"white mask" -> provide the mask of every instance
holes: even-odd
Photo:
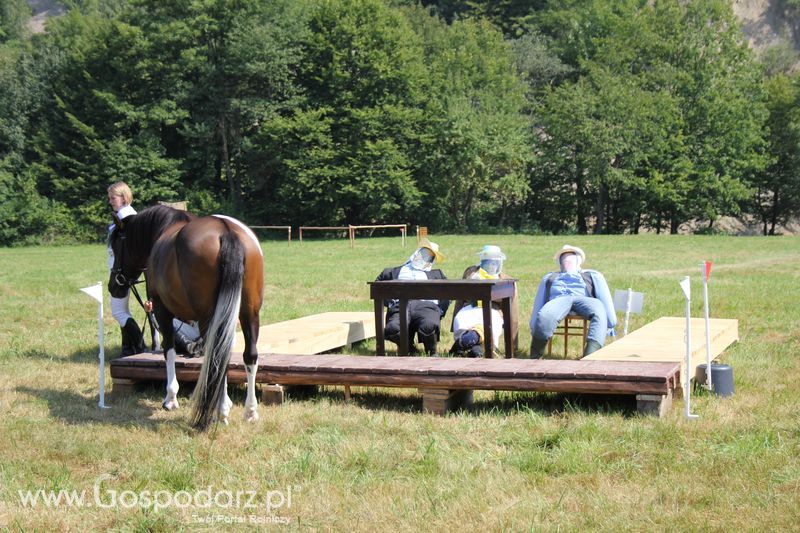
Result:
[[[432,252],[426,248],[419,248],[411,257],[411,266],[415,269],[423,271],[430,271],[435,258]]]
[[[480,268],[484,270],[485,273],[491,276],[498,276],[502,269],[502,260],[496,259],[483,259],[480,263]]]
[[[579,271],[580,265],[580,259],[577,254],[571,253],[563,253],[560,258],[561,271],[568,273],[575,273]]]

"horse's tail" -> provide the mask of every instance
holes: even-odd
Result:
[[[224,391],[224,383],[231,351],[235,340],[235,326],[239,314],[244,271],[244,248],[235,233],[228,229],[220,236],[219,267],[219,286],[213,315],[208,326],[204,346],[204,356],[199,379],[193,395],[194,406],[191,418],[192,426],[201,431],[205,431],[215,419]]]

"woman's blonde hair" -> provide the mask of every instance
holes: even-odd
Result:
[[[124,201],[125,205],[131,205],[133,201],[133,194],[127,183],[120,181],[113,184],[108,187],[108,192],[113,195],[122,197]]]

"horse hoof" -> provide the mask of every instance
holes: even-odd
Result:
[[[222,424],[226,426],[230,425],[229,424],[229,422],[228,417],[225,417],[221,419]]]
[[[165,400],[162,404],[163,409],[168,411],[177,410],[179,407],[177,400],[173,400],[167,401]]]
[[[246,411],[244,417],[245,421],[250,423],[254,423],[258,421],[259,420],[259,416],[257,411],[255,410],[251,410],[253,411]]]

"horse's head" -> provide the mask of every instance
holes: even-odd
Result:
[[[137,215],[130,215],[123,221],[115,220],[116,227],[110,237],[110,245],[114,258],[114,262],[110,274],[108,285],[108,289],[111,295],[116,298],[121,298],[125,296],[130,288],[140,275],[143,269],[137,262],[134,254],[131,250],[126,239],[126,230],[132,220]]]

